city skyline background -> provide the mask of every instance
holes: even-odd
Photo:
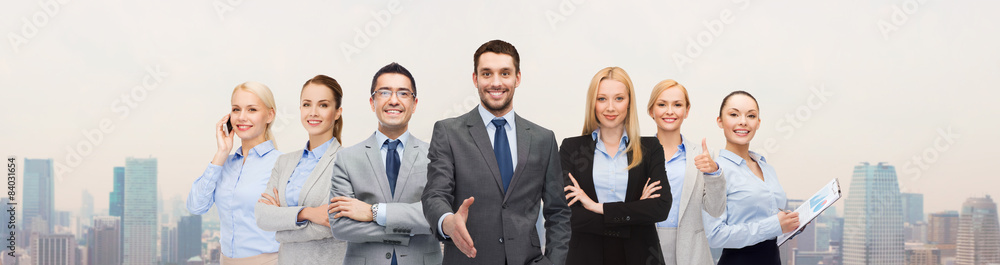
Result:
[[[711,150],[724,149],[724,139],[714,120],[721,98],[733,90],[746,90],[759,99],[762,123],[750,149],[764,153],[791,199],[805,199],[835,176],[847,196],[853,168],[862,161],[895,165],[901,192],[923,193],[924,214],[959,209],[967,197],[996,196],[1000,180],[990,176],[988,150],[998,149],[992,115],[997,112],[995,84],[1000,83],[1000,38],[993,28],[1000,20],[990,14],[1000,3],[953,3],[908,1],[790,2],[733,1],[714,3],[675,1],[651,4],[580,1],[496,3],[385,1],[351,4],[313,1],[290,3],[176,1],[164,3],[46,1],[9,3],[1,12],[0,31],[8,37],[0,46],[0,84],[7,99],[0,107],[0,132],[4,155],[39,159],[52,158],[55,163],[55,211],[75,211],[85,208],[80,197],[85,189],[93,196],[93,213],[107,212],[114,168],[124,166],[126,157],[158,158],[158,194],[162,200],[185,199],[193,181],[201,174],[216,149],[213,126],[227,111],[233,86],[252,79],[270,86],[278,104],[275,133],[279,150],[287,153],[303,148],[307,136],[299,121],[296,105],[302,82],[319,73],[333,76],[344,86],[345,144],[353,145],[372,133],[377,123],[367,103],[371,75],[380,67],[395,60],[415,75],[420,101],[409,130],[420,139],[429,140],[433,122],[470,111],[479,101],[471,81],[472,54],[481,42],[504,38],[519,48],[523,80],[515,95],[514,112],[555,132],[557,139],[579,135],[586,87],[594,73],[605,66],[620,66],[632,75],[643,135],[654,135],[656,126],[643,111],[653,85],[663,79],[675,79],[688,88],[693,106],[682,133],[692,142],[706,137]]]

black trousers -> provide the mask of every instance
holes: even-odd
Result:
[[[724,249],[720,258],[718,265],[781,265],[779,250],[775,239],[770,239],[751,246],[738,249]]]

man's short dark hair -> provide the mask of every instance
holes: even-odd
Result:
[[[511,44],[507,42],[500,40],[491,40],[481,45],[476,51],[474,55],[474,69],[473,73],[476,73],[478,70],[478,66],[479,62],[478,60],[483,53],[490,52],[500,54],[504,54],[508,55],[512,57],[515,70],[515,73],[519,73],[519,56],[517,51],[515,47]]]
[[[394,73],[404,75],[410,80],[412,93],[414,98],[416,98],[417,92],[414,79],[411,73],[404,67],[396,62],[393,62],[387,65],[386,65],[377,71],[372,80],[371,87],[369,94],[373,94],[377,88],[376,87],[377,80],[381,75]]]

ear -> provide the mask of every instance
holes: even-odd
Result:
[[[476,87],[478,90],[478,77],[476,72],[474,71],[472,74],[472,79],[474,87]]]
[[[342,111],[343,111],[342,107],[341,107],[337,109],[334,114],[334,118],[333,120],[335,121],[341,118]]]
[[[414,97],[413,99],[413,103],[411,107],[410,106],[411,115],[416,112],[417,108],[418,98]]]
[[[521,73],[519,72],[516,73],[516,78],[514,88],[518,87],[521,81]]]
[[[373,97],[369,99],[370,105],[371,106],[371,110],[376,113],[377,113],[376,106],[375,108]]]
[[[717,124],[720,129],[723,128],[721,117],[722,116],[718,117],[717,118]]]
[[[276,112],[274,108],[270,108],[268,112],[268,119],[266,123],[269,124],[270,124],[275,120],[276,116]]]

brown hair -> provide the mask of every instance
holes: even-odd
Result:
[[[482,54],[488,52],[510,55],[513,59],[515,73],[519,73],[519,56],[517,51],[515,47],[511,44],[507,42],[500,40],[491,40],[481,45],[476,51],[474,55],[474,69],[473,73],[476,73],[478,70],[479,59]]]
[[[759,104],[758,104],[756,99],[749,93],[745,91],[739,90],[732,92],[725,97],[724,98],[720,107],[719,115],[718,117],[722,116],[723,109],[726,103],[730,98],[731,97],[735,95],[744,95],[750,97],[755,103],[759,112]]]
[[[334,108],[340,108],[342,104],[343,93],[342,88],[336,80],[328,76],[324,75],[318,75],[305,82],[303,89],[311,83],[314,84],[326,86],[332,90],[336,107]],[[337,139],[338,143],[342,143],[341,137],[343,124],[343,114],[334,122],[333,136]]]

